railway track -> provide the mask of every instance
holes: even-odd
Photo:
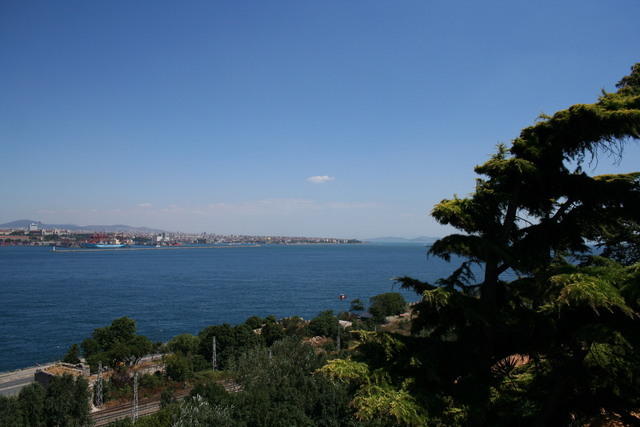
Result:
[[[133,416],[133,405],[129,403],[98,411],[91,414],[95,427],[105,426],[112,422]],[[139,403],[138,408],[138,417],[152,414],[160,410],[160,400],[146,400]],[[219,382],[227,392],[235,393],[241,391],[241,386],[233,381],[228,380]],[[174,394],[175,400],[181,400],[190,394],[190,390],[181,390]]]
[[[126,404],[94,412],[91,416],[95,426],[98,427],[107,425],[112,422],[133,416],[133,404]],[[138,416],[150,415],[160,410],[160,400],[147,400],[139,403],[138,408]],[[177,400],[181,400],[189,395],[189,391],[179,391],[174,396]]]

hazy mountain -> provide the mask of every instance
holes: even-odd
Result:
[[[24,219],[26,220],[19,220],[6,223],[0,224],[0,228],[8,229],[15,228],[28,228],[30,224],[35,223],[39,225],[39,227],[46,229],[65,229],[75,231],[110,232],[132,232],[155,233],[160,233],[165,231],[146,227],[135,227],[127,225],[118,224],[114,225],[83,225],[81,226],[73,224],[45,224],[39,221]]]
[[[395,237],[389,236],[391,237],[380,237],[364,239],[366,242],[379,243],[421,243],[430,244],[439,239],[436,237],[420,236],[412,239],[399,237]]]
[[[18,221],[14,221],[3,224],[0,224],[0,228],[28,228],[30,224],[35,222],[36,223],[40,224],[42,223],[36,221],[30,220],[16,220]]]

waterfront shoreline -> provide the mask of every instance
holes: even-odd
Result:
[[[235,248],[251,248],[260,247],[263,245],[256,244],[254,245],[227,245],[205,246],[172,246],[150,247],[140,247],[118,248],[67,248],[58,249],[52,250],[52,252],[61,253],[67,253],[71,252],[75,253],[86,252],[96,252],[115,251],[119,252],[126,251],[153,250],[189,249],[212,249]]]

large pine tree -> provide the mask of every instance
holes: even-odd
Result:
[[[402,424],[519,425],[567,425],[606,416],[631,420],[640,403],[640,263],[623,266],[608,258],[587,256],[590,245],[611,240],[611,236],[637,235],[624,230],[640,218],[640,172],[594,176],[585,173],[584,165],[605,156],[620,157],[625,144],[640,138],[640,64],[635,64],[630,75],[619,81],[616,93],[603,93],[596,103],[574,105],[551,116],[542,116],[534,125],[523,129],[510,147],[499,145],[496,155],[475,169],[480,176],[470,197],[444,200],[435,206],[431,215],[441,224],[451,225],[461,231],[436,241],[429,254],[449,260],[455,254],[465,260],[451,276],[430,284],[405,277],[400,279],[402,286],[416,290],[423,298],[415,308],[412,337],[363,334],[359,353],[352,360],[330,362],[322,372],[355,385],[361,418]],[[379,410],[366,411],[366,406],[379,405]],[[623,242],[627,249],[638,241]]]

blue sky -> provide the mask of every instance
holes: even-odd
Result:
[[[523,1],[191,1],[187,2],[135,1],[86,2],[6,0],[0,3],[0,223],[25,218],[60,223],[123,223],[183,231],[252,234],[323,235],[351,237],[441,235],[450,232],[427,216],[432,206],[441,199],[473,191],[473,166],[486,160],[498,142],[508,142],[541,113],[550,113],[576,103],[595,101],[601,89],[610,90],[640,57],[640,4],[637,0]],[[640,163],[640,150],[636,142],[628,147],[620,166],[601,160],[597,171],[630,171]]]

